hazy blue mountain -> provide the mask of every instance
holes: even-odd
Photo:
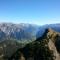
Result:
[[[59,30],[60,26],[60,24],[53,24],[40,26],[35,25],[31,24],[20,23],[20,24],[6,23],[0,23],[0,41],[8,39],[15,39],[21,41],[25,41],[26,40],[31,41],[29,40],[34,40],[39,37],[42,36],[46,28],[51,28],[56,31],[59,32],[60,32],[60,28]]]
[[[39,27],[37,25],[29,24],[23,24],[25,23],[18,24],[6,23],[1,23],[0,26],[0,40],[4,39],[2,38],[6,39],[10,39],[23,40],[32,40],[33,38],[33,41],[36,37],[36,34],[38,30]]]

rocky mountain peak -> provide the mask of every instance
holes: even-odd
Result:
[[[46,29],[42,37],[43,39],[43,37],[46,38],[51,39],[49,38],[54,38],[58,35],[60,35],[59,33],[55,31],[50,28]]]
[[[58,39],[60,36],[59,37],[60,32],[59,34],[53,30],[51,29],[46,29],[43,35],[43,36],[28,44],[24,47],[23,47],[21,52],[21,49],[17,50],[17,51],[10,59],[12,60],[17,58],[18,55],[19,57],[20,55],[20,58],[18,57],[19,58],[18,60],[20,59],[21,60],[60,60],[60,53],[58,51],[59,47],[57,50],[57,48],[59,44],[58,42],[60,42]],[[24,55],[23,56],[20,54],[17,53],[20,52]],[[22,56],[24,59],[21,59],[21,57]],[[58,35],[58,36],[57,37],[57,35]]]

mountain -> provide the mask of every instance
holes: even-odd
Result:
[[[0,41],[8,39],[11,39],[19,41],[29,41],[36,40],[36,38],[41,37],[45,31],[45,29],[50,28],[51,28],[56,31],[59,32],[60,32],[60,28],[59,30],[60,26],[60,24],[53,24],[40,26],[35,25],[31,24],[20,23],[20,24],[6,23],[0,23]]]
[[[37,39],[34,41],[30,43],[29,43],[24,47],[17,50],[8,60],[60,60],[60,33],[57,32],[49,28],[50,29],[46,29],[42,36]]]
[[[57,24],[47,24],[39,27],[39,29],[36,35],[36,38],[41,37],[45,31],[45,29],[50,28],[56,31],[56,32],[60,32],[60,28],[59,30],[60,26],[60,24],[59,23]]]
[[[25,23],[18,24],[6,23],[1,23],[0,26],[0,41],[4,40],[5,38],[5,40],[8,39],[13,39],[21,41],[28,40],[35,40],[36,38],[36,34],[38,30],[39,27],[37,25],[29,24],[23,24]]]
[[[16,52],[17,49],[22,47],[25,46],[25,45],[33,40],[33,42],[36,38],[36,34],[38,30],[39,27],[37,25],[29,24],[25,24],[23,23],[19,24],[5,23],[0,23],[0,60],[3,60],[2,57],[5,59],[5,58],[9,58],[14,52]]]
[[[6,59],[7,60],[6,58],[9,58],[10,59],[11,57],[15,57],[14,55],[16,55],[17,53],[15,53],[17,51],[19,53],[19,52],[22,53],[23,56],[26,56],[24,57],[25,59],[30,59],[31,60],[35,58],[32,58],[30,59],[30,55],[32,55],[33,54],[33,57],[36,57],[35,59],[37,60],[37,57],[38,57],[39,59],[38,60],[41,59],[41,57],[40,57],[41,56],[41,54],[43,54],[43,55],[47,53],[41,53],[41,52],[39,52],[40,51],[40,46],[42,50],[42,45],[43,45],[43,47],[44,47],[42,51],[44,50],[45,51],[44,49],[45,49],[45,44],[44,43],[47,43],[45,42],[46,40],[49,41],[48,43],[49,43],[49,45],[47,44],[48,47],[49,48],[48,53],[49,53],[50,50],[50,46],[53,45],[51,48],[53,48],[53,50],[55,50],[54,52],[56,52],[54,53],[55,55],[57,54],[57,55],[59,55],[60,52],[60,33],[57,33],[57,32],[60,32],[60,29],[59,29],[60,28],[60,24],[50,24],[51,25],[37,26],[37,25],[33,25],[33,24],[24,24],[23,22],[22,24],[2,23],[2,24],[0,24],[0,60],[2,60],[2,57],[4,58],[4,60]],[[48,35],[50,36],[51,34],[53,37],[50,37],[51,39],[48,39]],[[58,60],[58,57],[60,57],[60,56],[58,56],[58,57],[56,56],[56,59]],[[47,60],[49,59],[52,60],[54,58],[50,59],[50,58],[45,59]],[[57,38],[54,36],[57,35]],[[37,54],[37,50],[39,54]],[[51,29],[48,29],[48,28],[51,28]],[[42,58],[42,60],[45,60]],[[27,48],[28,50],[26,50]],[[38,57],[38,55],[40,56]],[[51,56],[51,55],[48,55]],[[50,40],[52,40],[50,41]],[[40,44],[40,43],[42,43]],[[31,51],[32,50],[32,52]],[[26,51],[28,51],[26,52]],[[18,55],[19,56],[19,54]],[[55,40],[55,41],[54,41]],[[50,43],[49,42],[50,42]],[[53,47],[54,47],[54,48]],[[22,50],[21,50],[22,49]],[[41,53],[41,54],[40,53]],[[56,54],[55,54],[56,53]],[[40,55],[39,54],[40,54]],[[34,55],[35,55],[35,56]],[[37,55],[37,56],[36,55]],[[46,55],[47,56],[47,55]],[[16,57],[17,58],[17,57]],[[39,58],[40,57],[40,58]],[[46,57],[45,57],[46,58]]]

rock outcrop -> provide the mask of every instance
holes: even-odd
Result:
[[[59,54],[60,50],[59,48],[60,48],[59,44],[60,42],[60,33],[58,33],[54,31],[51,29],[46,29],[42,37],[41,37],[37,39],[35,40],[37,41],[34,41],[28,44],[23,48],[18,49],[17,52],[12,55],[9,59],[10,60],[60,60],[60,52]]]

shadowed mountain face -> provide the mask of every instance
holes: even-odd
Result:
[[[60,47],[60,43],[59,45],[60,41],[60,33],[56,32],[51,29],[46,29],[43,35],[41,36],[43,37],[38,37],[40,38],[36,39],[36,41],[34,41],[28,44],[24,47],[17,50],[16,53],[15,53],[7,60],[60,60],[60,49],[59,51]]]

